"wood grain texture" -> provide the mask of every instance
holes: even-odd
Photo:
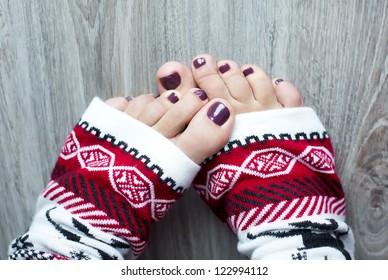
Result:
[[[348,220],[356,237],[356,256],[360,259],[388,259],[388,22],[388,2],[383,0],[357,1],[283,0],[279,1],[171,0],[158,1],[80,0],[0,0],[0,257],[5,258],[8,245],[12,239],[26,230],[34,212],[36,198],[46,183],[65,138],[92,98],[97,95],[103,99],[114,96],[136,95],[156,90],[154,77],[158,66],[169,60],[177,60],[188,64],[193,56],[200,53],[211,53],[218,59],[230,58],[241,64],[250,63],[258,64],[272,76],[287,79],[295,83],[302,93],[306,104],[316,109],[331,136],[337,157],[337,167],[348,199]],[[219,222],[200,200],[194,191],[189,191],[177,204],[163,221],[154,225],[149,244],[142,259],[242,259],[236,250],[236,239],[226,227]]]

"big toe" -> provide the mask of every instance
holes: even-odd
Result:
[[[231,105],[226,101],[222,99],[216,98],[207,103],[207,104],[200,109],[192,119],[185,130],[174,140],[175,144],[191,159],[198,164],[202,162],[207,158],[213,155],[221,149],[227,142],[232,132],[235,114]]]
[[[161,93],[165,92],[167,90],[177,90],[181,92],[184,92],[196,86],[190,69],[182,63],[175,61],[169,61],[161,66],[157,71],[156,76],[158,92]]]
[[[275,79],[274,78],[273,83],[275,90],[275,94],[278,101],[283,107],[288,108],[294,108],[303,106],[303,100],[300,93],[299,92],[295,86],[291,83],[282,79]]]

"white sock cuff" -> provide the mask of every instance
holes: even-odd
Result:
[[[95,97],[82,117],[79,124],[89,131],[95,134],[100,138],[110,141],[128,151],[132,148],[138,150],[137,159],[141,156],[149,158],[149,162],[143,162],[151,169],[155,164],[164,172],[160,179],[173,178],[177,185],[186,189],[191,185],[193,179],[198,172],[200,167],[183,153],[180,149],[162,135],[146,125],[122,112],[115,109],[106,104],[99,98]],[[154,171],[159,173],[159,170]]]
[[[315,111],[311,108],[307,107],[302,107],[298,108],[287,108],[270,110],[250,113],[240,114],[236,116],[235,127],[231,136],[230,142],[237,140],[244,142],[255,141],[249,138],[251,136],[257,136],[259,141],[276,138],[279,139],[288,139],[292,140],[301,139],[327,138],[327,134]]]

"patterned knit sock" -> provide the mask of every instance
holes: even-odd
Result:
[[[139,256],[144,249],[149,235],[151,223],[162,219],[168,210],[191,183],[200,168],[167,139],[147,126],[110,107],[100,100],[95,98],[65,142],[52,174],[51,179],[38,200],[36,215],[28,231],[13,242],[10,247],[9,259],[122,259],[126,254],[133,258]]]
[[[353,253],[353,237],[351,231],[345,222],[345,200],[340,181],[336,174],[333,149],[328,136],[314,111],[309,108],[293,108],[243,114],[236,117],[235,129],[228,144],[219,153],[205,161],[202,169],[194,181],[194,185],[202,198],[222,221],[228,224],[238,237],[238,250],[247,257],[253,259],[317,259],[351,258]]]

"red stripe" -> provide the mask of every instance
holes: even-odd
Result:
[[[306,202],[305,203],[305,204],[302,209],[301,209],[299,213],[296,217],[299,218],[303,216],[305,216],[306,209],[308,208],[311,202],[311,197],[308,197]],[[301,200],[303,201],[302,198]]]
[[[310,216],[315,215],[313,214],[319,212],[319,208],[321,207],[321,200],[322,202],[321,198],[323,197],[319,196],[317,196],[316,195],[314,204],[313,206],[308,214]]]
[[[68,192],[65,191],[67,190],[63,190],[59,192],[54,195],[50,198],[50,200],[54,201],[58,201],[56,200],[62,195]],[[59,189],[59,186],[58,187]]]

